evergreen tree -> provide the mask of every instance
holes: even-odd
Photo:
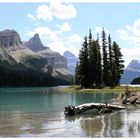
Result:
[[[91,87],[95,86],[95,82],[96,78],[95,79],[96,75],[95,77],[96,73],[96,59],[97,53],[95,41],[92,41],[89,47],[89,76],[90,82],[89,80],[90,84],[90,88]]]
[[[75,82],[76,84],[80,84],[81,86],[81,88],[89,88],[104,86],[115,86],[119,84],[119,81],[123,72],[124,64],[123,66],[122,54],[118,45],[116,42],[115,43],[114,41],[112,46],[111,39],[110,35],[109,33],[108,40],[108,45],[107,47],[106,36],[104,29],[103,28],[102,35],[102,57],[101,54],[99,42],[99,38],[98,36],[96,41],[92,39],[91,29],[90,31],[89,29],[89,36],[84,38],[84,43],[83,41],[82,47],[80,51],[79,58],[79,64],[77,63],[76,67]]]
[[[89,29],[89,47],[91,44],[92,40],[92,36],[91,29]]]
[[[121,76],[123,73],[124,65],[123,64],[124,60],[122,58],[123,55],[122,54],[120,50],[120,49],[119,45],[115,42],[113,42],[112,49],[114,54],[114,58],[115,64],[114,64],[116,68],[116,73],[115,71],[116,75],[116,78],[114,74],[113,77],[115,79],[116,79],[115,85],[117,85],[115,86],[119,85],[120,80]]]
[[[90,84],[90,87],[100,87],[101,85],[102,70],[101,65],[101,58],[100,47],[97,39],[96,41],[92,40],[90,43],[89,41],[89,76],[90,82],[89,80]],[[90,34],[89,32],[89,38],[90,36],[91,32]]]
[[[114,86],[113,79],[113,73],[114,69],[113,58],[112,46],[110,34],[109,33],[108,40],[108,47],[109,51],[108,60],[108,86]]]
[[[88,71],[89,73],[88,68],[88,47],[87,36],[85,36],[84,41],[82,45],[83,46],[80,51],[79,58],[80,62],[79,63],[79,67],[80,81],[81,88],[88,88],[89,86],[89,76],[87,75],[89,75]]]
[[[116,64],[114,59],[112,62],[112,69],[111,67],[112,72],[112,76],[110,80],[112,81],[110,86],[114,86],[112,87],[117,86],[118,76],[118,74]]]
[[[106,86],[108,85],[108,60],[107,47],[106,36],[106,34],[103,27],[102,34],[102,42],[103,56],[103,85]]]
[[[102,85],[102,72],[101,59],[101,54],[100,49],[99,40],[98,37],[95,43],[96,45],[96,55],[97,53],[96,60],[96,75],[95,73],[96,79],[95,77],[96,81],[96,86],[99,87]]]
[[[113,67],[112,66],[112,61],[113,57],[112,46],[110,34],[109,34],[108,38],[108,42],[109,54],[109,68]]]
[[[89,30],[89,37],[88,50],[89,56],[88,60],[89,64],[89,72],[88,70],[89,78],[89,83],[90,85],[88,86],[93,87],[95,83],[95,50],[96,52],[95,47],[94,39],[93,41],[92,38],[91,30]]]
[[[75,69],[75,84],[78,85],[80,84],[80,78],[79,65],[77,61]]]

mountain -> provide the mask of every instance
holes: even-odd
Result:
[[[12,30],[3,30],[5,31],[0,31],[0,55],[1,65],[5,63],[4,62],[9,64],[10,65],[14,65],[18,66],[16,68],[20,67],[19,66],[26,69],[26,68],[33,69],[37,70],[42,71],[46,64],[46,60],[44,59],[39,55],[35,53],[25,46],[21,39],[19,35],[16,31]],[[7,64],[4,66],[8,66]]]
[[[3,30],[5,31],[0,31],[0,79],[0,86],[46,86],[60,84],[64,83],[62,84],[68,83],[68,81],[62,77],[62,78],[57,77],[53,77],[52,73],[51,69],[52,70],[51,66],[49,66],[47,59],[46,59],[39,54],[33,51],[27,47],[25,43],[22,42],[20,37],[18,33],[14,30]],[[37,35],[34,36],[37,37]]]
[[[132,60],[127,67],[127,69],[135,70],[140,71],[140,61],[138,60]]]
[[[39,34],[35,34],[29,41],[25,42],[25,45],[30,49],[35,52],[37,52],[41,50],[48,49],[48,47],[45,47],[42,43],[39,37]]]
[[[40,56],[45,59],[48,63],[48,67],[49,65],[52,69],[52,75],[57,77],[62,78],[67,77],[69,79],[71,76],[69,72],[68,73],[67,62],[66,58],[65,58],[57,52],[51,50],[50,48],[43,45],[38,34],[35,34],[29,41],[25,42],[25,45],[30,49],[35,52]]]
[[[140,61],[138,60],[132,60],[125,69],[124,72],[124,73],[121,78],[120,83],[123,84],[130,84],[133,80],[134,79],[138,77],[140,77]]]
[[[131,83],[132,84],[136,85],[140,84],[140,77],[133,79]]]
[[[78,59],[74,54],[69,51],[65,51],[63,55],[66,59],[68,64],[68,71],[72,74],[74,75],[75,73],[75,67],[78,60]]]

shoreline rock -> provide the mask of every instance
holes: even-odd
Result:
[[[136,91],[126,91],[124,95],[121,97],[120,98],[120,99],[123,105],[124,104],[140,104],[140,92]]]

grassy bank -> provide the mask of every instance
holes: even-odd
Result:
[[[100,88],[90,89],[81,89],[80,86],[72,86],[68,87],[60,88],[59,90],[63,92],[78,93],[125,93],[126,89],[128,89],[130,91],[137,91],[135,90],[140,91],[140,87],[136,87],[124,86],[118,86],[113,88],[109,87]]]

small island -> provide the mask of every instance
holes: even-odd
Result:
[[[112,44],[110,33],[108,36],[108,41],[106,41],[106,34],[103,27],[101,36],[102,42],[102,52],[99,42],[99,36],[98,34],[97,39],[93,39],[92,37],[91,28],[89,31],[89,37],[85,36],[83,44],[79,54],[79,61],[76,66],[75,73],[74,81],[75,87],[74,85],[66,88],[63,88],[62,91],[72,92],[77,93],[98,93],[96,92],[103,93],[112,93],[116,92],[121,94],[116,98],[118,99],[112,99],[111,104],[107,105],[109,103],[90,103],[77,106],[70,105],[65,107],[65,114],[68,115],[73,115],[77,114],[93,109],[98,109],[99,113],[111,113],[114,108],[117,109],[125,109],[124,104],[140,104],[140,88],[136,88],[125,86],[120,86],[120,80],[124,70],[124,61],[122,58],[121,48],[119,46],[115,41]]]

